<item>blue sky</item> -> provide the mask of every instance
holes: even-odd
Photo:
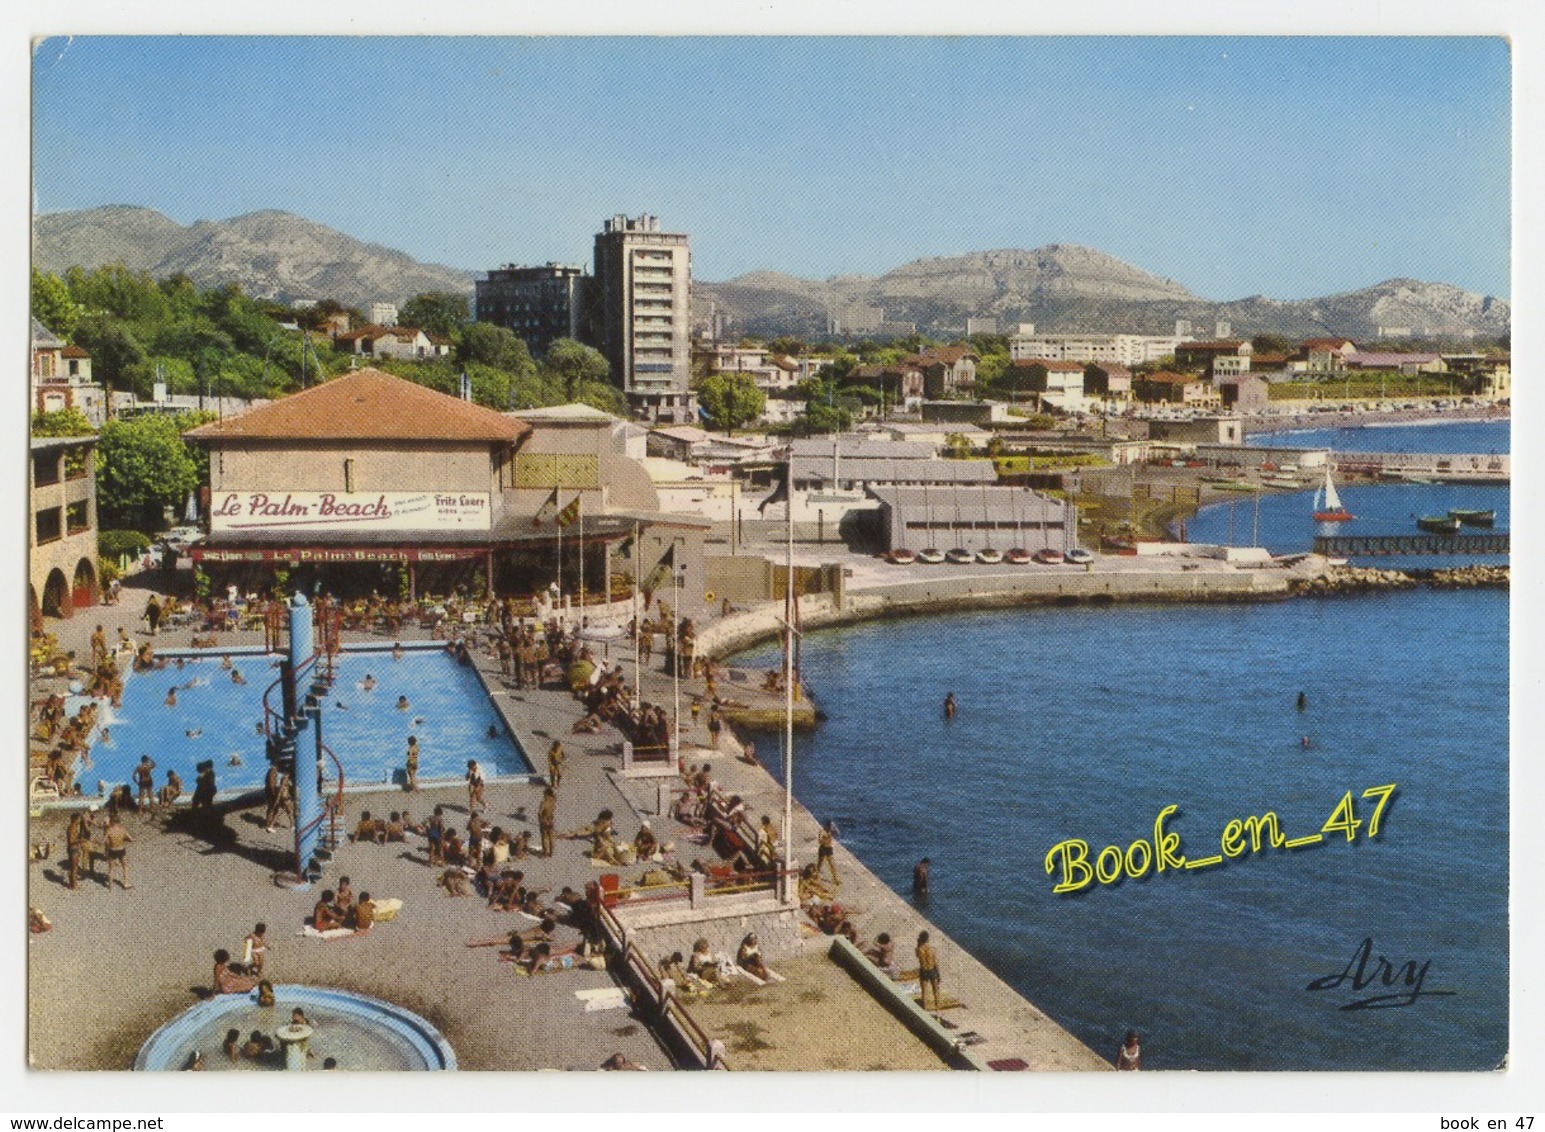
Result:
[[[592,236],[607,215],[650,211],[692,237],[695,275],[715,282],[759,267],[808,276],[880,272],[919,257],[1060,242],[1090,245],[1215,299],[1313,297],[1403,275],[1509,296],[1510,55],[1503,39],[1027,38],[420,39],[90,37],[43,40],[34,51],[34,208],[46,212],[111,204],[147,205],[185,223],[277,207],[426,260],[478,271],[507,262],[589,262]]]

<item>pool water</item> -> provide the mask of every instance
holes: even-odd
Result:
[[[343,763],[346,784],[402,782],[408,736],[417,735],[420,748],[420,782],[464,778],[467,759],[477,759],[488,777],[530,774],[530,765],[494,709],[476,673],[438,649],[409,649],[399,661],[383,650],[345,650],[335,661],[336,680],[321,714],[323,741]],[[268,769],[261,730],[263,693],[278,677],[277,656],[232,653],[232,665],[248,682],[237,685],[217,654],[185,658],[182,666],[129,674],[120,708],[101,708],[100,723],[109,729],[109,741],[92,743],[92,765],[76,771],[88,794],[99,779],[110,787],[131,782],[133,769],[145,753],[154,761],[157,788],[174,768],[190,793],[199,761],[213,760],[221,792],[260,786]],[[376,678],[372,692],[360,687],[368,674]],[[166,706],[168,690],[177,689],[176,706]],[[278,709],[281,695],[275,688],[269,702]],[[395,707],[400,695],[408,697],[405,711]],[[497,737],[488,738],[489,724],[496,725]],[[301,742],[314,742],[307,732]]]
[[[228,1059],[222,1047],[228,1030],[237,1029],[244,1043],[255,1029],[273,1038],[277,1029],[289,1025],[293,1008],[300,1007],[314,1031],[308,1042],[307,1069],[321,1070],[327,1057],[335,1058],[341,1071],[455,1070],[455,1054],[434,1027],[417,1015],[380,1000],[333,989],[276,985],[274,1006],[259,1006],[255,994],[218,996],[193,1006],[157,1031],[141,1050],[134,1068],[142,1070],[181,1070],[195,1051],[203,1054],[206,1070],[256,1071],[285,1069],[282,1050],[277,1040],[272,1054],[254,1059]]]

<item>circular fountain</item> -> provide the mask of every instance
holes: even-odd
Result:
[[[261,1006],[256,993],[217,996],[196,1004],[159,1028],[142,1046],[133,1064],[136,1070],[160,1071],[184,1069],[200,1054],[207,1070],[320,1070],[329,1058],[342,1070],[391,1071],[456,1070],[455,1054],[438,1030],[422,1017],[382,1000],[337,989],[292,985],[274,986],[274,1004]],[[227,1056],[223,1048],[228,1034],[234,1029],[243,1045],[255,1031],[273,1040],[273,1049],[254,1058]]]

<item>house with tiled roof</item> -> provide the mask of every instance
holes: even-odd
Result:
[[[1112,362],[1090,362],[1083,367],[1084,393],[1087,397],[1096,397],[1112,400],[1130,400],[1132,395],[1132,373],[1128,367]]]
[[[1221,339],[1212,341],[1184,342],[1175,348],[1175,362],[1179,367],[1199,368],[1208,379],[1215,382],[1220,378],[1250,371],[1253,347],[1249,340],[1233,339]]]
[[[1084,386],[1084,363],[1059,359],[1033,358],[1011,361],[998,380],[998,386],[1007,389],[1012,400],[1023,400],[1027,394],[1032,395],[1039,406],[1049,406],[1066,411],[1081,411],[1087,407]]]
[[[95,426],[101,426],[107,418],[108,404],[105,388],[93,378],[89,352],[60,338],[37,320],[32,319],[31,398],[33,412],[39,413],[77,409]]]
[[[372,324],[334,335],[333,342],[336,349],[360,356],[411,360],[447,356],[452,351],[449,340],[432,336],[418,328],[399,326],[384,326]]]
[[[1344,338],[1311,338],[1302,342],[1290,368],[1300,372],[1319,373],[1341,372],[1346,366],[1346,359],[1358,350],[1354,342]]]
[[[931,347],[907,358],[903,361],[920,369],[924,375],[925,395],[928,399],[940,399],[976,385],[976,367],[981,358],[970,346]]]
[[[1170,403],[1191,406],[1215,405],[1221,401],[1218,392],[1210,382],[1200,376],[1166,371],[1159,371],[1134,378],[1133,387],[1134,395],[1138,401],[1149,403]]]

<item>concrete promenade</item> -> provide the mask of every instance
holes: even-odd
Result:
[[[296,935],[317,894],[275,888],[271,873],[284,867],[292,838],[286,829],[268,835],[254,812],[230,816],[231,841],[211,844],[139,814],[129,817],[131,891],[87,880],[73,893],[64,885],[64,815],[54,812],[29,821],[29,843],[50,842],[53,852],[29,869],[29,901],[54,921],[54,931],[29,938],[29,1059],[36,1068],[125,1069],[148,1034],[200,997],[217,946],[239,954],[243,937],[259,919],[269,924],[269,975],[277,981],[337,986],[392,1000],[427,1017],[444,1032],[465,1069],[593,1068],[613,1052],[658,1069],[671,1062],[645,1024],[624,1009],[586,1014],[574,991],[613,985],[610,973],[583,970],[525,979],[497,961],[496,949],[464,946],[526,925],[472,897],[455,900],[436,887],[418,838],[403,845],[343,845],[319,888],[349,874],[356,890],[406,901],[399,917],[364,936],[325,943]],[[768,960],[788,981],[755,989],[749,983],[720,990],[690,1008],[710,1033],[724,1042],[733,1069],[942,1069],[942,1060],[826,955],[831,940],[806,926]],[[625,837],[645,818],[688,859],[696,852],[680,829],[654,815],[654,788],[621,780],[618,735],[571,735],[580,707],[563,691],[515,691],[501,686],[495,660],[479,658],[496,710],[534,761],[542,763],[551,738],[561,738],[568,753],[558,815],[559,830],[576,828],[611,807]],[[947,993],[965,1004],[946,1015],[959,1029],[983,1036],[975,1051],[986,1058],[1018,1058],[1035,1069],[1104,1069],[1107,1065],[933,928]],[[891,932],[905,967],[916,931],[930,924],[838,845],[843,901],[867,943],[879,930]],[[753,812],[781,813],[781,789],[769,775],[732,757],[739,744],[726,733],[723,754],[709,751],[706,725],[683,711],[687,761],[708,761],[723,789],[744,794]],[[460,784],[427,784],[417,797],[394,790],[348,794],[343,825],[351,829],[361,812],[407,808],[421,821],[437,803],[458,826],[466,820],[466,791]],[[146,639],[138,621],[149,591],[131,585],[120,606],[82,610],[72,621],[49,624],[65,648],[89,653],[87,637],[97,623]],[[534,833],[541,782],[517,778],[489,783],[491,822]],[[522,860],[530,884],[581,888],[598,875],[579,842],[561,841],[555,860]],[[796,858],[813,861],[817,820],[796,805]],[[644,698],[670,704],[671,680],[657,669],[643,674]],[[631,649],[620,643],[595,650],[632,675]],[[258,634],[221,634],[223,647],[260,645]],[[161,649],[188,645],[189,632],[157,637]],[[701,687],[686,681],[684,707]],[[559,944],[578,941],[566,928]]]

